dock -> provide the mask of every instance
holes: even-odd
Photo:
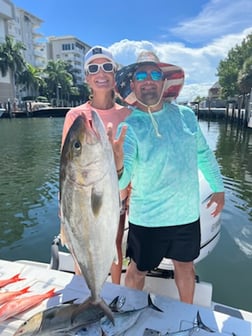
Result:
[[[200,119],[205,119],[214,120],[221,119],[232,122],[235,122],[246,127],[251,127],[249,123],[250,119],[250,115],[248,110],[244,108],[236,108],[233,106],[229,106],[225,108],[200,108],[196,106],[193,109],[199,120]]]
[[[31,111],[23,111],[19,110],[10,112],[4,112],[1,118],[28,118],[30,117],[35,118],[39,118],[58,117],[65,117],[66,113],[73,107],[48,107],[50,108],[37,109],[39,110]]]

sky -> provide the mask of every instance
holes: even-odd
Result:
[[[144,49],[153,50],[162,62],[179,65],[185,72],[185,83],[177,101],[191,101],[198,96],[207,96],[209,88],[218,80],[217,73],[217,68],[220,61],[225,59],[231,48],[241,44],[245,37],[252,33],[252,0],[241,0],[237,1],[231,0],[155,0],[151,1],[143,0],[127,0],[123,1],[109,0],[13,0],[14,4],[41,19],[44,23],[36,30],[46,37],[72,35],[91,46],[99,45],[109,48],[117,62],[123,65],[127,65],[135,62],[140,51]]]

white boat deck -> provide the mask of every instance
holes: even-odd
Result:
[[[26,320],[36,313],[45,309],[66,301],[76,298],[81,302],[85,300],[89,295],[89,291],[83,278],[72,274],[45,268],[29,264],[0,260],[0,279],[8,278],[18,273],[26,279],[7,286],[8,289],[17,290],[25,287],[30,284],[32,292],[24,295],[31,295],[35,293],[43,293],[54,287],[61,294],[45,301],[36,307],[25,312],[0,324],[0,335],[7,336],[13,335],[19,326]],[[209,327],[217,331],[211,335],[252,336],[252,326],[251,322],[247,321],[218,312],[214,311],[209,307],[205,307],[195,304],[191,305],[182,303],[178,300],[156,294],[152,294],[152,298],[155,304],[164,311],[163,313],[157,312],[150,309],[146,309],[139,318],[135,326],[126,332],[125,335],[143,336],[145,328],[151,328],[160,331],[161,335],[167,332],[178,331],[182,321],[193,322],[199,310],[203,322]],[[126,295],[125,309],[139,308],[147,305],[147,292],[132,290],[123,286],[115,285],[109,282],[106,282],[102,291],[102,297],[108,302],[118,295]],[[199,336],[207,335],[206,331],[200,330],[196,333]]]

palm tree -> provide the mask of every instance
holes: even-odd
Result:
[[[22,54],[22,51],[26,49],[23,43],[19,42],[14,42],[13,38],[9,36],[6,36],[5,42],[0,45],[0,68],[1,74],[4,78],[7,74],[9,70],[10,74],[11,82],[13,86],[13,98],[17,97],[16,96],[16,81],[19,76],[24,68],[25,67],[25,63],[24,58]]]
[[[50,60],[47,65],[46,69],[45,70],[45,80],[47,84],[47,87],[50,98],[56,98],[57,100],[57,104],[62,97],[67,95],[70,91],[73,84],[73,78],[71,74],[67,71],[67,63],[62,60],[60,60],[54,61]]]
[[[45,81],[42,77],[42,71],[38,68],[34,67],[26,62],[26,66],[25,69],[19,77],[18,79],[18,83],[23,84],[24,84],[26,88],[29,92],[29,95],[33,96],[37,96],[39,88],[43,87],[45,85]]]

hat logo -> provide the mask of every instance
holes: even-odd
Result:
[[[102,54],[102,48],[97,47],[92,49],[92,53],[93,55],[98,54]]]

